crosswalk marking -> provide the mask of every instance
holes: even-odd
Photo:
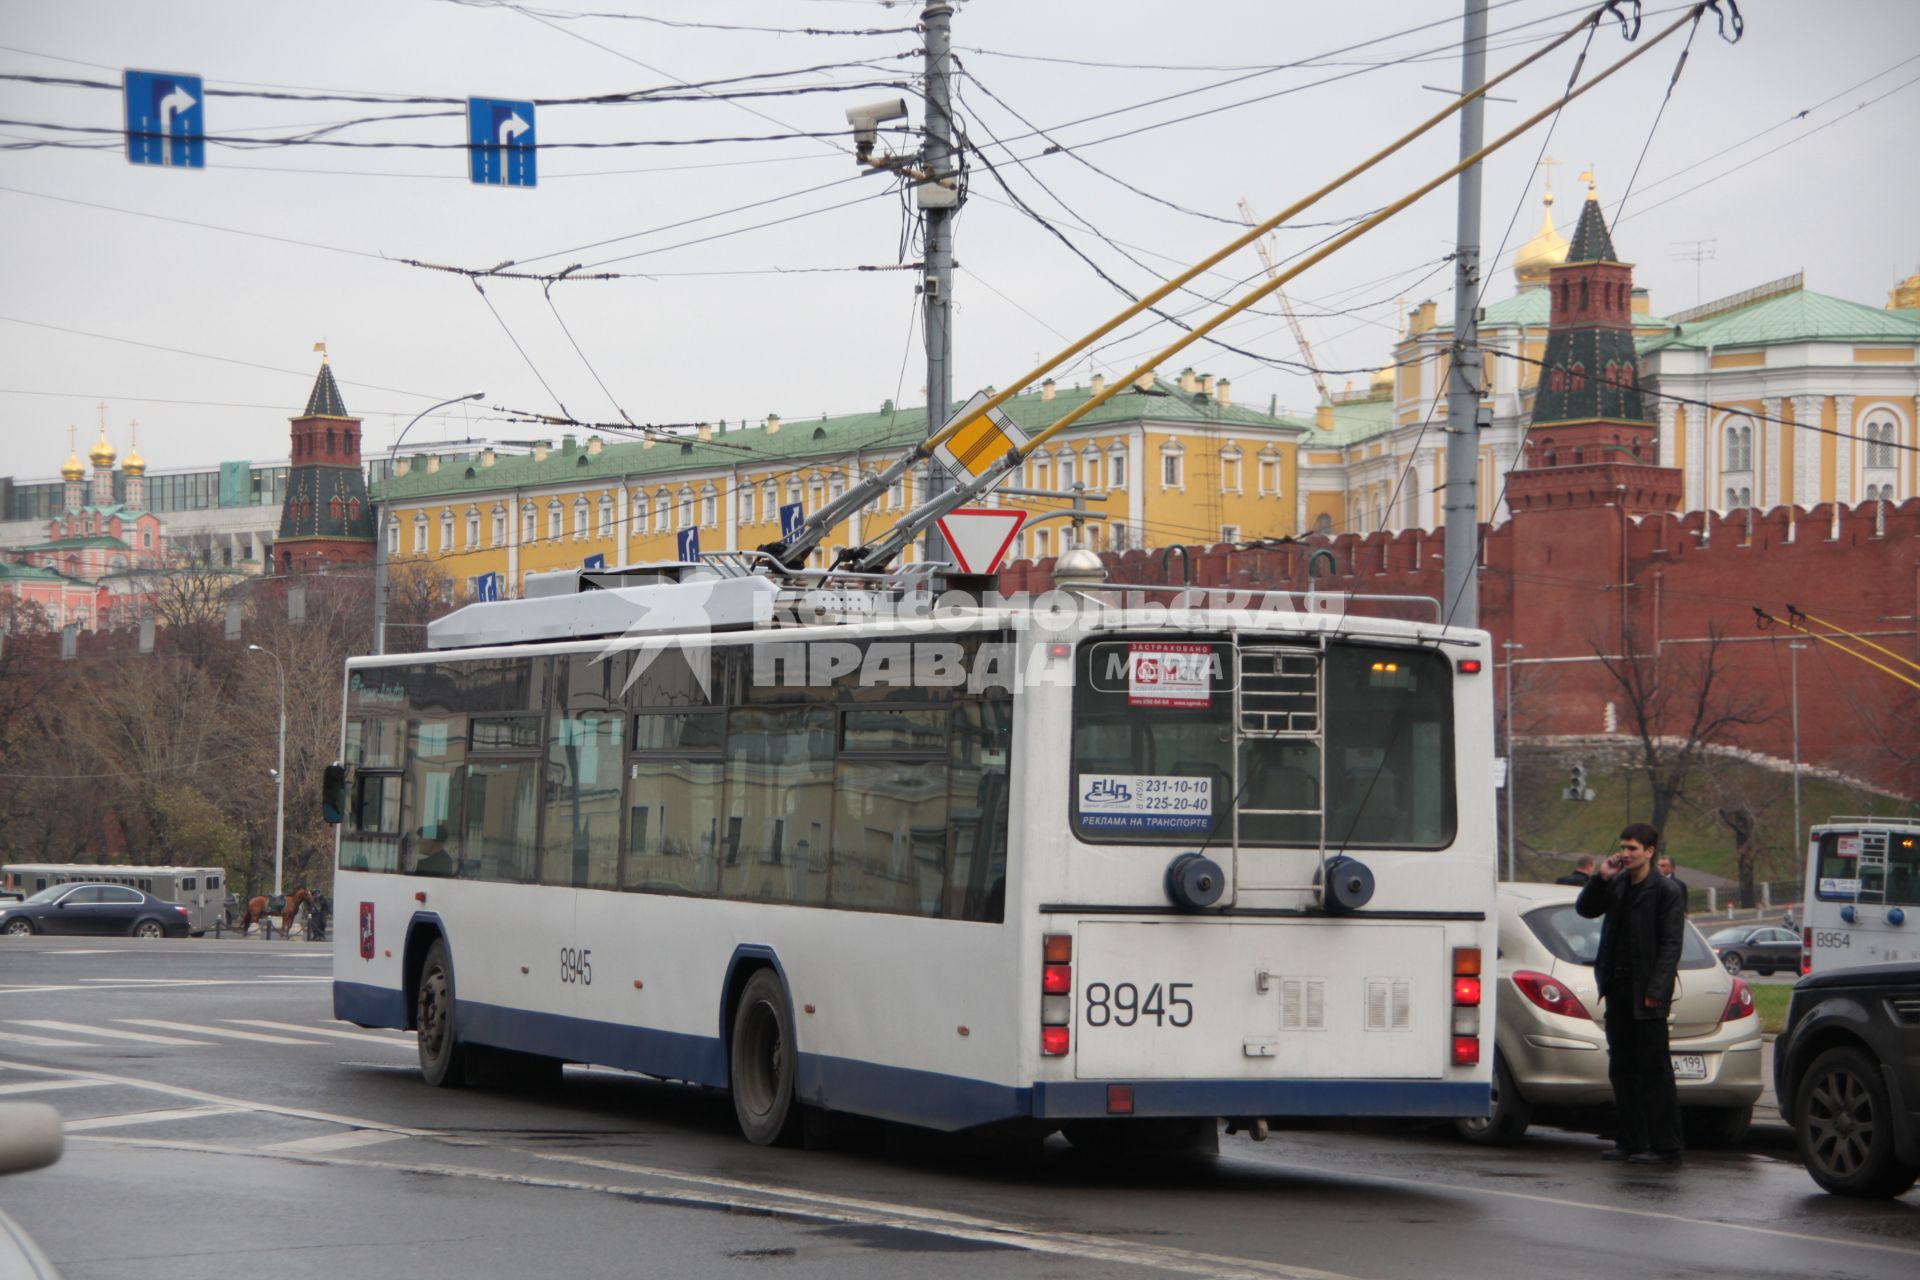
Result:
[[[317,1153],[368,1146],[401,1139],[409,1135],[376,1129],[357,1129],[267,1145],[263,1150],[285,1153]]]
[[[304,1045],[315,1045],[323,1042],[316,1040],[287,1036],[155,1019],[116,1019],[121,1023],[151,1028],[163,1031],[174,1031],[271,1044]]]
[[[311,1026],[261,1019],[222,1019],[226,1022],[246,1026],[265,1028],[271,1030],[325,1035],[348,1040],[374,1043],[409,1050],[415,1047],[412,1037],[405,1038],[381,1036],[359,1031],[348,1031],[327,1027]]]
[[[53,1079],[0,1085],[0,1095],[14,1095],[30,1093],[91,1087],[110,1083],[106,1080],[84,1079]]]
[[[70,1133],[239,1113],[242,1108],[220,1105],[162,1109],[93,1117],[65,1122],[62,1128]]]
[[[137,1042],[173,1046],[206,1046],[208,1041],[97,1027],[93,1027],[54,1020],[15,1019],[11,1021],[21,1025],[91,1036],[100,1036]]]

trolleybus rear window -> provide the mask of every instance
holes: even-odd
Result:
[[[1864,828],[1856,831],[1825,831],[1817,838],[1815,891],[1820,900],[1920,907],[1920,839],[1910,831]]]
[[[1084,840],[1162,845],[1195,843],[1319,847],[1433,849],[1450,844],[1455,830],[1451,662],[1433,651],[1359,644],[1268,641],[1156,636],[1093,640],[1080,645],[1077,661],[1072,759],[1074,831]]]

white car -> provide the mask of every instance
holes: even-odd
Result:
[[[1518,1140],[1539,1110],[1581,1110],[1612,1105],[1602,1007],[1592,966],[1598,950],[1602,920],[1582,918],[1574,909],[1577,887],[1506,882],[1499,886],[1497,1022],[1491,1116],[1455,1122],[1459,1133],[1470,1141],[1500,1145]],[[1735,1142],[1744,1134],[1761,1091],[1761,1028],[1751,991],[1743,980],[1727,972],[1698,930],[1687,923],[1670,1016],[1670,1046],[1683,1114],[1691,1140],[1709,1145]]]

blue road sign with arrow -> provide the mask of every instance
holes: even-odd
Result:
[[[536,152],[534,103],[527,101],[469,98],[468,103],[470,178],[474,184],[516,187],[536,186]]]
[[[701,557],[697,527],[680,530],[677,536],[677,552],[679,560],[686,562],[698,561]]]
[[[476,600],[483,602],[492,602],[500,600],[500,574],[491,572],[479,576],[476,580]]]
[[[588,570],[604,570],[606,566],[605,555],[601,553],[596,553],[586,557],[583,563],[583,567]]]
[[[123,73],[127,157],[132,164],[193,168],[205,168],[204,94],[201,76],[128,70]]]
[[[803,505],[799,503],[789,503],[779,507],[779,518],[782,538],[787,539],[797,535],[803,528],[805,521]]]

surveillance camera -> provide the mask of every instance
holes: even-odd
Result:
[[[878,124],[884,121],[903,118],[908,114],[904,99],[896,98],[847,108],[844,115],[854,130],[857,160],[864,163],[872,153],[876,142]]]

